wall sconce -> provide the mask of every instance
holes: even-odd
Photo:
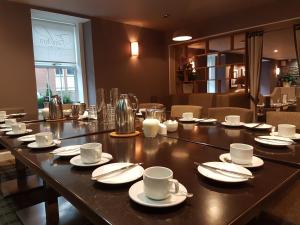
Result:
[[[139,54],[139,47],[138,42],[131,42],[131,55],[134,56],[138,56]]]
[[[275,73],[275,74],[277,77],[280,73],[280,68],[276,66]]]

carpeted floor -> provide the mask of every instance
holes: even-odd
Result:
[[[18,209],[12,198],[8,198],[10,197],[4,198],[1,194],[0,196],[0,225],[21,225],[21,223],[17,217],[15,213]],[[14,159],[3,160],[3,157],[0,163],[0,176],[1,182],[3,182],[16,178],[15,164]]]

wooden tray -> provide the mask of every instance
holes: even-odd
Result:
[[[135,133],[123,134],[118,134],[114,131],[115,132],[111,132],[110,135],[112,137],[121,137],[119,138],[134,137],[140,135],[140,132],[138,131],[133,132]]]

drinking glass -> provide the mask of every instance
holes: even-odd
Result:
[[[164,108],[150,108],[146,109],[146,118],[153,118],[159,120],[162,124],[162,122],[166,121],[166,109]]]
[[[112,88],[110,91],[110,102],[111,103],[107,104],[107,115],[108,123],[113,124],[115,123],[115,109],[117,102],[119,98],[119,93],[118,88]]]
[[[74,105],[73,103],[71,107],[72,113],[72,117],[74,118],[78,118],[79,117],[80,105],[81,104],[76,103]]]
[[[105,101],[105,92],[103,88],[99,88],[96,93],[97,101],[97,116],[98,120],[105,123],[106,121],[107,123],[107,107]]]
[[[97,110],[95,105],[90,105],[88,109],[88,118],[91,119],[97,119]]]
[[[112,88],[110,91],[110,104],[114,107],[115,107],[119,98],[119,92],[118,88]]]

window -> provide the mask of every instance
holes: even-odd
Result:
[[[37,90],[39,108],[43,107],[42,100],[46,96],[54,95],[56,94],[61,96],[63,103],[80,102],[84,102],[84,90],[83,83],[84,75],[82,77],[80,52],[79,35],[79,26],[78,18],[72,22],[72,17],[59,14],[55,14],[41,11],[33,10],[32,13],[32,29],[34,53]],[[67,21],[63,19],[67,17]]]
[[[207,62],[208,72],[207,89],[207,93],[216,93],[216,60],[217,54],[210,54],[208,55],[207,56]]]

